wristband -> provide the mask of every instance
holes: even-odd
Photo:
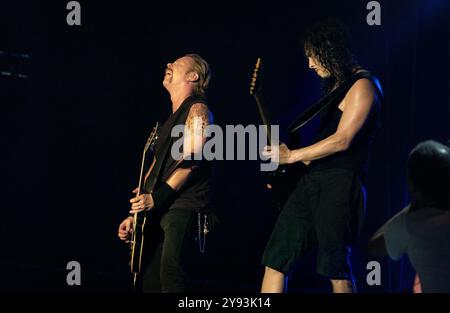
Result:
[[[151,193],[153,200],[154,204],[154,208],[161,208],[168,204],[171,200],[172,201],[176,194],[176,191],[169,185],[165,182],[163,182],[155,191]]]

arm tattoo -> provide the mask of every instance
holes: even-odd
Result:
[[[190,109],[189,114],[186,121],[186,126],[191,132],[195,132],[195,135],[202,135],[205,129],[210,123],[210,116],[209,111],[206,105],[202,103],[195,103]]]

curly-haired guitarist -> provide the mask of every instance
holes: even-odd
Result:
[[[301,177],[279,216],[274,229],[265,249],[262,262],[266,267],[261,292],[283,292],[287,276],[307,250],[317,247],[317,272],[331,281],[334,292],[354,292],[355,288],[350,262],[351,246],[359,230],[365,209],[365,176],[371,143],[378,128],[382,94],[376,79],[367,74],[367,78],[357,79],[342,96],[334,99],[332,104],[320,113],[321,121],[314,144],[292,151],[285,145],[266,147],[265,155],[276,159],[278,153],[280,164],[303,162],[309,166],[306,174]],[[304,50],[310,67],[322,79],[325,95],[341,87],[358,73],[368,72],[358,65],[351,52],[345,28],[336,22],[325,22],[315,26],[305,35]]]

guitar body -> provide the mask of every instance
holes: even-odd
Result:
[[[307,166],[303,163],[297,162],[298,163],[284,165],[280,165],[278,169],[274,171],[270,172],[266,172],[268,177],[267,176],[268,183],[271,187],[272,199],[272,203],[274,207],[278,210],[282,209],[286,203],[289,197],[292,193],[301,177],[307,170]]]
[[[131,237],[130,261],[129,262],[131,272],[133,275],[133,285],[136,287],[137,274],[141,273],[143,256],[144,240],[144,232],[148,217],[150,219],[153,211],[141,211],[133,215],[133,229]],[[147,141],[142,157],[138,191],[137,196],[142,193],[143,182],[144,166],[148,151],[153,151],[154,146],[158,138],[159,124],[157,123]],[[146,187],[150,186],[150,190],[152,190],[156,183],[157,177],[151,172],[146,183]]]
[[[141,270],[143,252],[144,240],[144,231],[147,218],[146,211],[135,213],[133,224],[133,230],[131,242],[130,262],[131,272],[134,274],[140,274]]]

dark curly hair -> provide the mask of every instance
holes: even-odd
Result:
[[[330,77],[323,80],[323,89],[325,93],[329,92],[335,87],[340,85],[352,75],[352,69],[358,64],[351,51],[351,43],[347,28],[341,22],[333,20],[328,20],[317,24],[312,27],[304,34],[303,45],[306,57],[314,57],[327,70],[331,73]]]

